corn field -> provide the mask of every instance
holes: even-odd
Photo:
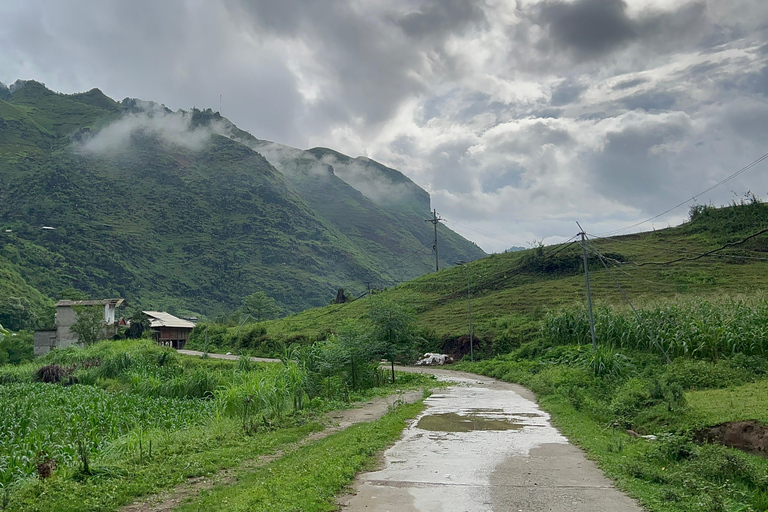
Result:
[[[56,351],[38,361],[20,366],[0,365],[0,403],[3,409],[0,419],[0,491],[7,492],[16,480],[32,477],[48,478],[55,469],[90,474],[90,460],[140,456],[164,435],[197,426],[213,426],[216,421],[240,420],[246,434],[263,426],[272,427],[317,402],[348,399],[350,392],[383,383],[374,353],[369,354],[351,339],[344,346],[335,338],[287,355],[282,364],[256,364],[243,357],[237,364],[221,364],[215,361],[182,359],[173,351],[146,341],[105,342],[85,348]]]
[[[5,486],[20,478],[35,474],[42,459],[54,460],[59,467],[77,468],[85,458],[98,456],[115,441],[133,431],[164,430],[178,430],[205,423],[215,415],[215,404],[211,401],[156,398],[124,393],[110,393],[92,386],[75,385],[67,387],[42,383],[0,385],[0,402],[4,407],[0,417],[0,484]]]
[[[656,305],[638,310],[636,314],[630,310],[601,307],[595,310],[595,327],[598,343],[607,346],[664,354],[670,358],[685,357],[714,360],[738,354],[768,357],[768,300],[762,297],[753,299],[689,300]],[[549,314],[542,328],[542,336],[556,344],[591,344],[588,313],[580,308]]]

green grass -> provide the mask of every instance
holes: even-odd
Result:
[[[272,511],[279,512],[298,511],[305,512],[338,510],[335,502],[336,496],[351,483],[357,472],[373,466],[377,459],[377,454],[397,439],[405,425],[405,420],[414,416],[422,409],[423,405],[419,403],[399,407],[379,420],[369,423],[357,424],[341,432],[301,448],[267,465],[240,475],[236,485],[216,488],[198,499],[181,507],[181,512],[204,511]]]
[[[287,447],[321,427],[315,423],[246,435],[237,420],[223,420],[210,425],[171,432],[154,431],[147,433],[144,446],[144,456],[140,458],[137,439],[131,437],[121,440],[120,446],[129,452],[119,456],[113,452],[93,460],[94,475],[86,478],[75,478],[64,472],[49,480],[25,479],[10,487],[10,500],[4,511],[45,512],[111,511],[140,497],[173,487],[193,477],[213,474],[219,470],[234,467],[241,463]],[[152,456],[148,454],[148,439],[155,437]]]
[[[701,415],[703,424],[712,425],[728,422],[752,419],[768,424],[768,379],[723,389],[694,391],[686,394],[686,398],[691,408]]]

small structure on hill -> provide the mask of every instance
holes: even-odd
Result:
[[[77,319],[76,306],[104,306],[104,329],[100,338],[110,338],[116,333],[115,310],[123,304],[124,299],[102,299],[100,300],[61,300],[56,303],[55,328],[46,330],[36,331],[34,335],[34,352],[35,356],[47,354],[54,348],[64,348],[79,343],[77,334],[71,331],[71,327]]]
[[[187,341],[195,325],[193,322],[176,317],[166,312],[150,311],[142,311],[149,317],[154,336],[156,340],[159,344],[177,349],[183,348]]]

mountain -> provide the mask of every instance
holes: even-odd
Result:
[[[325,148],[302,150],[257,139],[213,111],[172,111],[156,103],[134,99],[115,102],[97,89],[74,95],[57,94],[36,81],[18,81],[10,88],[0,86],[0,268],[15,284],[13,288],[0,286],[0,324],[6,302],[19,297],[27,299],[36,318],[45,318],[45,308],[67,288],[82,290],[92,297],[121,296],[133,307],[212,315],[236,308],[243,297],[260,290],[277,300],[287,313],[329,303],[341,286],[358,295],[369,287],[388,287],[434,269],[433,236],[428,193],[399,172],[366,158],[352,158]],[[485,256],[480,248],[441,225],[438,232],[441,266]]]

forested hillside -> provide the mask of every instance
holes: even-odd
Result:
[[[432,225],[424,221],[429,215],[429,195],[401,174],[369,160],[359,167],[357,182],[350,178],[348,162],[360,162],[329,150],[293,151],[296,157],[269,161],[268,142],[260,141],[212,111],[173,112],[155,103],[132,99],[115,102],[96,89],[76,95],[56,94],[37,82],[18,83],[0,104],[0,271],[6,277],[0,286],[0,322],[19,328],[49,323],[51,302],[65,289],[74,288],[94,297],[117,296],[126,298],[131,306],[168,310],[176,313],[213,315],[236,308],[243,297],[260,290],[276,300],[286,313],[329,303],[340,287],[359,294],[369,286],[386,287],[431,271],[434,265]],[[444,264],[481,257],[484,251],[441,225],[440,257]],[[365,183],[384,175],[402,186],[390,189],[391,197],[367,198]],[[345,182],[318,153],[332,153]]]

